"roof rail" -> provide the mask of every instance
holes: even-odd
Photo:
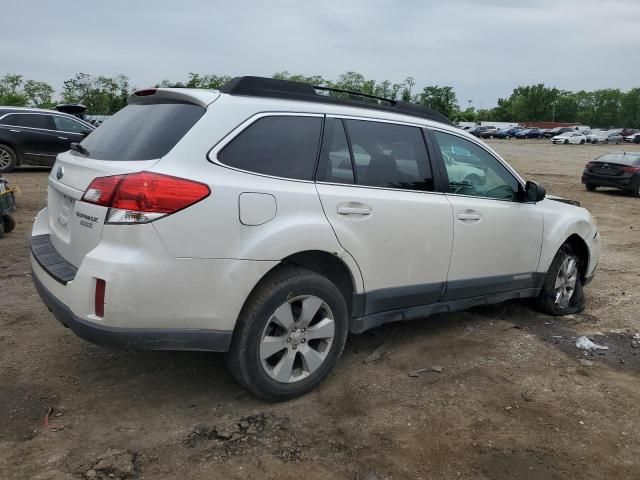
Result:
[[[314,86],[305,83],[264,77],[243,76],[233,78],[221,87],[220,92],[232,95],[250,96],[315,102],[348,106],[398,113],[422,118],[450,125],[454,125],[446,116],[434,110],[409,103],[353,91],[322,86]],[[332,95],[333,94],[341,94],[348,97]]]

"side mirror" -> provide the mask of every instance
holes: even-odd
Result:
[[[541,201],[545,198],[546,194],[546,189],[534,181],[527,181],[525,187],[525,201],[530,202],[537,202]]]
[[[81,131],[80,134],[85,137],[94,131],[89,129],[85,129]]]

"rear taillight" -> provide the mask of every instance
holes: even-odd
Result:
[[[587,169],[591,169],[593,167],[593,163],[592,162],[588,162],[585,167]]]
[[[640,173],[640,166],[623,166],[625,167],[620,167],[621,170],[625,172],[632,173]]]
[[[82,201],[108,207],[109,209],[105,223],[146,223],[171,214],[183,209],[207,197],[210,193],[209,187],[205,184],[190,180],[149,172],[139,172],[131,174],[96,178],[89,186],[83,196]]]

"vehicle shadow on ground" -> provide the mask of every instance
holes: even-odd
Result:
[[[607,351],[585,352],[576,348],[576,328],[599,320],[588,313],[566,317],[553,317],[540,314],[531,309],[528,302],[514,301],[499,305],[474,308],[467,312],[435,315],[426,319],[384,325],[360,335],[351,335],[334,375],[345,375],[348,370],[361,367],[371,353],[382,343],[395,352],[398,364],[406,367],[407,371],[425,366],[420,363],[440,354],[443,362],[453,360],[456,355],[463,355],[466,349],[471,356],[477,349],[486,350],[494,340],[496,322],[501,322],[499,329],[504,330],[506,324],[512,324],[511,328],[532,334],[547,344],[557,348],[571,358],[603,363],[612,368],[631,373],[640,373],[640,348],[634,348],[629,335],[613,334],[592,336],[592,341],[609,346]],[[129,351],[116,351],[85,344],[80,355],[85,358],[80,362],[73,357],[70,375],[84,384],[96,385],[99,390],[126,390],[133,400],[161,404],[171,401],[186,408],[194,408],[198,404],[220,404],[238,401],[248,408],[264,405],[241,388],[226,369],[223,355],[203,352]],[[430,352],[421,357],[417,352]]]

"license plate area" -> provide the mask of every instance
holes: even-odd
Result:
[[[68,231],[69,225],[69,219],[70,219],[74,204],[74,199],[61,193],[60,194],[60,199],[59,206],[60,204],[60,209],[57,220],[59,225],[64,229]]]

